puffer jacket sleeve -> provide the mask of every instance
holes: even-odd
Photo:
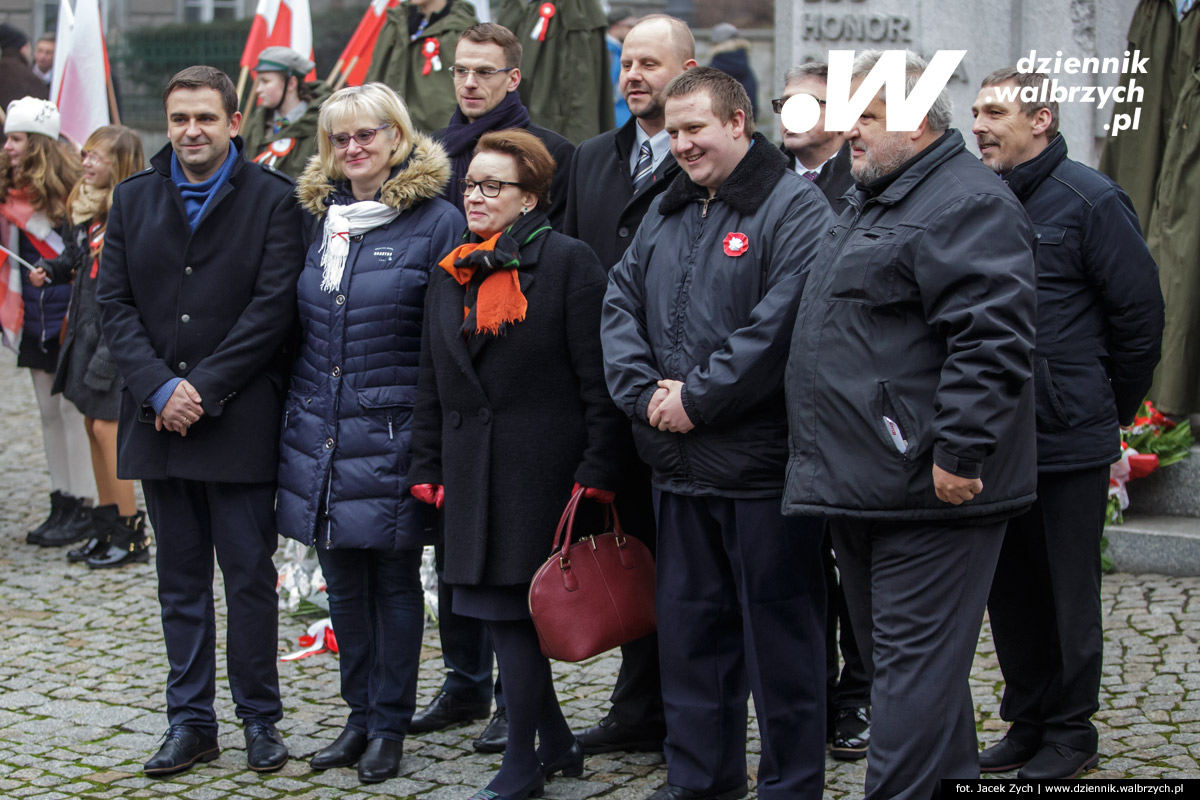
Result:
[[[1144,241],[1132,204],[1123,191],[1115,187],[1098,198],[1091,208],[1084,237],[1084,268],[1100,299],[1108,332],[1107,348],[1109,357],[1108,371],[1116,401],[1118,418],[1121,424],[1130,424],[1150,387],[1154,370],[1160,359],[1164,320],[1164,304],[1156,265]]]
[[[612,398],[623,412],[634,420],[648,425],[647,409],[662,374],[656,363],[648,336],[645,309],[645,269],[652,243],[651,224],[642,224],[622,260],[610,271],[601,320],[601,334],[606,382]],[[650,222],[657,222],[657,200],[648,217]]]
[[[805,191],[800,198],[794,198],[773,232],[767,266],[766,292],[752,311],[746,325],[733,331],[722,346],[690,371],[685,380],[682,401],[693,424],[717,424],[736,417],[781,390],[792,330],[807,272],[835,219],[829,204],[819,191]]]
[[[946,207],[931,221],[916,247],[914,272],[927,322],[945,336],[946,352],[934,399],[934,464],[951,473],[967,479],[981,478],[984,460],[995,451],[998,431],[1013,430],[1012,419],[1017,414],[1022,387],[1031,379],[1036,317],[1036,278],[1033,225],[1016,201],[997,195],[977,193]]]
[[[606,283],[604,271],[598,259],[586,244],[563,237],[562,241],[570,241],[566,307],[569,311],[567,329],[567,344],[573,368],[578,380],[585,411],[587,445],[574,479],[583,486],[615,491],[618,484],[618,445],[624,432],[627,437],[628,427],[606,389],[600,333],[600,320]]]

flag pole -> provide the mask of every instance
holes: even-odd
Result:
[[[339,58],[331,71],[325,81],[326,85],[332,86],[335,81],[335,77],[339,75],[345,62],[345,58]]]
[[[115,125],[121,125],[121,122],[111,73],[106,75],[106,84],[111,121]]]
[[[249,74],[249,66],[242,66],[237,84],[236,91],[239,105],[240,104]]]

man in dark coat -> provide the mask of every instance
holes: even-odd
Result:
[[[831,755],[836,759],[853,760],[865,757],[869,741],[871,650],[859,651],[846,602],[844,587],[838,573],[830,535],[827,531],[821,546],[828,594],[826,639],[828,731]],[[805,94],[815,97],[820,105],[820,116],[811,131],[793,132],[780,121],[781,149],[788,158],[790,167],[800,176],[813,181],[822,191],[838,216],[849,204],[843,197],[854,183],[850,170],[849,146],[843,132],[825,130],[825,105],[829,66],[825,62],[812,61],[789,69],[785,74],[785,87],[782,97],[772,101],[773,111],[781,115],[783,105],[793,96]],[[839,672],[839,651],[844,664]]]
[[[827,515],[860,652],[873,646],[872,715],[866,781],[866,798],[930,797],[944,778],[976,778],[979,765],[969,678],[990,583],[1008,519],[1031,506],[1035,493],[1032,363],[1036,293],[1033,227],[1013,194],[966,150],[961,135],[951,128],[950,100],[944,89],[914,131],[887,131],[888,108],[881,90],[848,133],[857,184],[849,200],[855,212],[840,216],[809,275],[796,320],[786,374],[790,451],[784,513]],[[854,62],[854,91],[883,54],[868,50]],[[905,77],[912,81],[924,73],[925,63],[910,51]]]
[[[297,278],[304,261],[304,225],[289,178],[242,159],[236,94],[230,78],[215,68],[197,65],[174,75],[164,93],[170,143],[151,160],[151,167],[122,183],[115,192],[105,239],[98,292],[104,333],[124,381],[119,418],[118,471],[120,478],[141,479],[157,542],[157,568],[165,641],[170,667],[166,694],[170,727],[160,750],[143,768],[148,775],[167,775],[218,757],[217,721],[213,706],[216,666],[212,585],[214,547],[223,573],[226,590],[229,681],[237,716],[244,722],[248,765],[257,772],[281,769],[289,754],[273,724],[282,718],[276,663],[277,615],[274,500],[280,424],[287,369],[282,347],[294,320]]]
[[[786,459],[786,422],[780,369],[805,275],[834,218],[826,200],[813,185],[788,170],[783,156],[753,129],[749,99],[738,82],[718,70],[699,66],[674,78],[665,89],[665,119],[673,154],[684,170],[650,209],[625,257],[611,271],[602,324],[607,381],[616,404],[630,417],[639,454],[652,467],[658,537],[657,608],[669,783],[653,794],[651,800],[734,800],[747,794],[745,739],[747,694],[753,693],[761,739],[757,794],[764,800],[822,797],[825,729],[824,672],[825,589],[819,553],[823,524],[817,519],[784,518],[780,509]]]
[[[730,23],[722,22],[713,26],[711,33],[712,49],[710,66],[732,76],[741,83],[750,98],[756,119],[758,110],[758,79],[750,63],[751,43],[740,35],[738,29]]]
[[[1006,688],[999,713],[1012,724],[1005,738],[980,754],[982,772],[1002,772],[1020,767],[1019,779],[1070,779],[1098,764],[1098,736],[1090,717],[1098,710],[1103,648],[1100,545],[1104,524],[1110,464],[1120,458],[1119,424],[1130,425],[1150,385],[1162,342],[1163,304],[1157,272],[1128,197],[1110,178],[1067,157],[1067,145],[1058,130],[1058,104],[1002,98],[996,87],[1041,91],[1047,76],[1007,67],[986,76],[972,110],[982,161],[1003,178],[1027,210],[1038,232],[1038,310],[1034,381],[1036,396],[1038,474],[1036,503],[1028,512],[1009,521],[987,607]]]
[[[0,110],[6,110],[11,101],[27,96],[45,100],[49,94],[49,85],[32,72],[30,61],[30,49],[28,36],[22,31],[8,23],[0,23]]]
[[[814,127],[806,132],[792,132],[780,121],[781,149],[789,159],[789,166],[802,176],[815,182],[830,202],[835,213],[839,215],[848,205],[843,196],[855,182],[850,172],[850,151],[843,132],[825,130],[825,106],[828,75],[828,65],[823,62],[812,61],[789,69],[785,74],[785,87],[782,97],[772,101],[773,110],[779,115],[787,100],[798,94],[807,94],[815,97],[820,105],[821,113]]]
[[[663,90],[672,78],[695,65],[695,41],[685,22],[664,15],[650,15],[631,29],[623,40],[618,84],[632,115],[627,124],[581,143],[572,162],[565,231],[593,247],[605,268],[610,270],[624,255],[653,200],[662,194],[681,169],[669,152],[670,137],[664,129]],[[578,735],[587,754],[626,750],[660,750],[666,733],[662,704],[657,637],[652,635],[622,646],[622,665],[613,690],[611,710],[599,723]],[[622,469],[616,504],[627,531],[634,533],[653,551],[656,543],[654,514],[651,501],[649,467],[638,458],[629,429],[621,439]],[[642,147],[650,147],[648,162],[640,157]]]
[[[457,107],[448,126],[436,131],[432,136],[442,143],[451,159],[452,175],[442,195],[457,208],[463,209],[463,197],[459,182],[465,176],[479,138],[489,131],[516,128],[525,129],[539,138],[556,161],[556,170],[550,193],[550,205],[547,212],[551,225],[561,232],[566,208],[569,171],[575,147],[566,137],[532,122],[520,98],[522,45],[508,29],[494,23],[481,23],[468,28],[459,38],[453,60],[454,85]]]

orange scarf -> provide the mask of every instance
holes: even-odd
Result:
[[[505,324],[525,320],[527,308],[527,300],[521,291],[517,268],[494,267],[479,285],[475,306],[476,316],[476,333],[488,333],[496,336]],[[491,260],[483,253],[494,253],[496,245],[502,233],[498,233],[484,242],[463,244],[448,253],[438,264],[461,285],[466,287],[471,281],[479,264],[485,264]],[[464,305],[464,320],[469,316],[471,308]],[[480,254],[470,258],[477,250]],[[505,263],[515,263],[515,259]]]

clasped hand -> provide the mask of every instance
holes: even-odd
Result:
[[[160,414],[155,417],[155,428],[159,431],[165,429],[186,437],[189,428],[205,414],[201,404],[201,397],[194,387],[186,380],[182,380],[175,388]]]
[[[647,408],[648,423],[662,431],[685,433],[694,428],[694,424],[685,411],[682,400],[683,381],[664,379],[657,382],[658,388],[652,396]]]

